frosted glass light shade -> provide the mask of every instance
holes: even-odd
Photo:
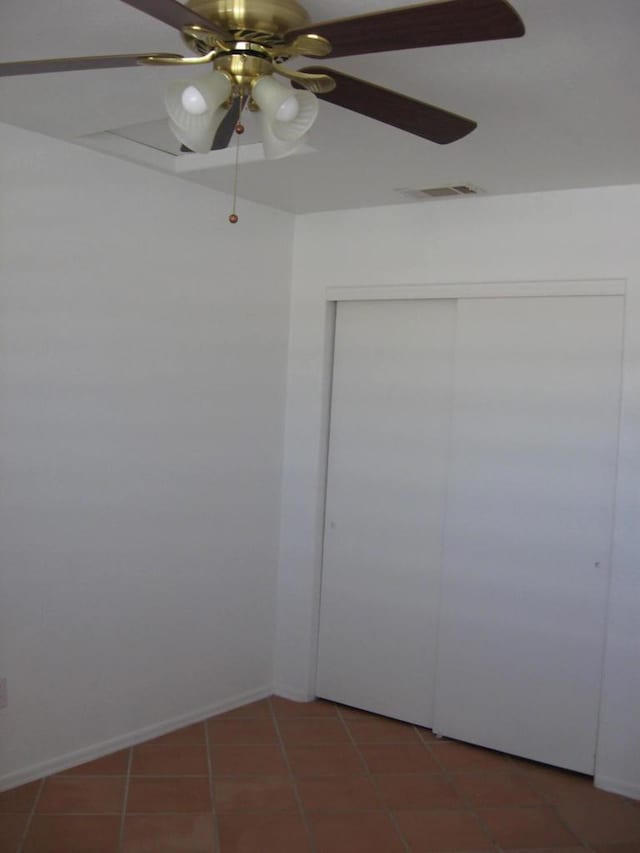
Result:
[[[319,107],[317,99],[312,93],[305,91],[294,91],[290,87],[282,85],[269,76],[258,78],[252,89],[252,97],[263,113],[263,129],[266,123],[274,137],[285,142],[296,142],[309,131],[317,116]]]
[[[216,129],[224,117],[225,111],[221,106],[231,93],[231,83],[228,77],[220,72],[215,71],[207,76],[194,81],[177,81],[170,86],[165,95],[165,105],[169,118],[169,126],[175,137],[185,146],[199,153],[209,153]],[[204,112],[195,113],[190,110],[185,109],[184,100],[195,105],[201,103],[195,95],[199,95],[206,107]],[[187,90],[196,89],[196,94]]]
[[[263,113],[261,127],[261,133],[263,149],[265,159],[270,160],[281,159],[291,154],[297,149],[303,145],[306,140],[306,134],[294,141],[284,141],[275,136],[271,129],[269,121]]]
[[[218,110],[209,122],[205,123],[199,123],[195,126],[189,128],[179,127],[169,118],[169,129],[178,141],[187,148],[194,152],[204,154],[209,153],[218,126],[221,122],[225,114],[225,110]]]

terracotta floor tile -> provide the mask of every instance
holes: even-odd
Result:
[[[613,844],[640,844],[640,811],[625,800],[595,803],[591,802],[565,802],[556,806],[557,812],[581,841],[593,846]]]
[[[436,742],[431,742],[430,747],[435,758],[448,772],[456,772],[482,770],[507,770],[512,768],[510,759],[503,754],[479,747],[459,742]]]
[[[33,820],[23,849],[25,853],[118,853],[120,826],[121,821],[119,816],[79,816],[57,815],[36,815]]]
[[[558,818],[553,809],[548,807],[501,807],[490,809],[479,809],[478,813],[485,822],[494,841],[502,848],[536,848],[574,846],[581,841],[568,830]]]
[[[250,744],[278,743],[278,736],[272,720],[268,718],[248,719],[236,719],[218,720],[214,718],[208,722],[209,743]]]
[[[97,776],[54,776],[45,780],[41,796],[36,809],[39,814],[120,814],[123,807],[125,784],[125,777]]]
[[[514,772],[510,773],[490,771],[456,773],[453,777],[454,784],[458,791],[468,800],[470,805],[477,807],[510,806],[525,806],[542,805],[542,800],[529,785],[524,775]]]
[[[440,770],[425,745],[417,743],[405,744],[360,744],[360,750],[372,774],[399,773],[439,772]]]
[[[392,809],[436,809],[453,808],[462,809],[464,805],[453,786],[441,774],[425,774],[414,773],[399,775],[393,774],[381,775],[375,777],[377,787],[385,803]]]
[[[127,807],[127,813],[202,813],[211,810],[211,801],[208,777],[177,777],[173,778],[165,777],[132,777],[129,784]]]
[[[303,778],[298,780],[298,789],[304,808],[309,812],[345,812],[379,810],[383,808],[382,802],[372,782],[364,775],[357,776],[329,776],[318,778]]]
[[[333,814],[317,814],[309,816],[317,843],[318,853],[404,853],[405,848],[394,826],[385,812],[365,812],[363,813]]]
[[[282,814],[230,813],[219,816],[219,828],[221,853],[310,853],[311,849],[310,841],[301,818],[297,815]]]
[[[398,811],[394,813],[399,825],[400,829],[410,846],[412,853],[429,853],[435,851],[470,851],[494,849],[478,818],[471,811],[441,810],[431,811]]]
[[[123,853],[216,853],[214,820],[211,814],[174,814],[172,815],[136,815],[127,817],[125,823]]]
[[[219,720],[246,718],[271,718],[271,708],[269,702],[266,698],[249,703],[229,711],[218,714],[210,718]]]
[[[287,769],[280,747],[276,744],[236,745],[232,744],[211,744],[212,773],[215,777],[222,776],[251,775],[270,776],[286,775]]]
[[[196,723],[164,734],[146,742],[148,744],[155,744],[164,746],[205,744],[205,734],[204,723]]]
[[[276,696],[271,696],[271,702],[275,715],[280,719],[303,717],[335,717],[337,714],[334,704],[321,699],[317,699],[309,702],[295,702],[291,700]]]
[[[300,746],[288,746],[287,751],[294,775],[301,777],[340,776],[357,775],[365,773],[365,769],[354,747],[348,743],[343,744],[335,744]]]
[[[575,802],[587,802],[595,804],[602,802],[623,801],[622,797],[594,788],[593,777],[543,765],[526,762],[518,765],[529,785],[540,794],[543,799],[550,803],[555,804]]]
[[[281,734],[285,743],[290,744],[349,743],[350,739],[346,729],[342,722],[337,718],[320,718],[283,719],[278,722]]]
[[[111,775],[120,776],[125,775],[128,771],[130,749],[124,749],[68,769],[57,775]]]
[[[509,849],[502,852],[504,853],[586,853],[587,849],[581,845],[581,846],[542,848],[533,849],[529,848]]]
[[[28,819],[28,814],[18,814],[0,813],[0,853],[16,853],[22,839]]]
[[[0,793],[0,813],[29,813],[31,810],[41,784],[41,780],[38,780],[4,792]]]
[[[394,720],[380,717],[369,720],[355,719],[347,720],[347,725],[356,742],[361,743],[419,743],[420,740],[413,726]]]
[[[288,778],[283,776],[275,777],[247,777],[225,778],[216,779],[214,788],[215,806],[218,813],[233,811],[287,811],[297,813],[298,809],[292,785]]]
[[[192,744],[160,745],[156,743],[148,743],[134,747],[131,771],[132,775],[140,776],[151,775],[166,775],[170,776],[189,775],[195,776],[208,774],[208,758],[205,744]]]
[[[39,781],[0,794],[0,853],[139,853],[312,853],[407,853],[406,842],[414,853],[479,853],[499,847],[505,853],[584,853],[587,844],[591,853],[640,853],[640,803],[595,789],[590,778],[460,742],[437,738],[430,730],[322,700],[302,704],[274,696],[182,728],[129,749],[119,751]],[[119,828],[130,758],[132,770],[128,795],[124,847],[119,852]],[[315,848],[300,814],[300,801],[317,837]],[[215,815],[212,810],[207,742],[214,776]],[[297,787],[292,784],[278,734],[279,728]],[[29,813],[37,801],[37,813],[28,825]],[[23,847],[20,842],[27,828],[28,836]]]

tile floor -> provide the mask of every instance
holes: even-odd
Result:
[[[0,795],[0,853],[259,853],[480,853],[486,851],[640,853],[640,803],[595,790],[587,778],[453,741],[439,740],[426,730],[323,701],[300,704],[272,697]]]

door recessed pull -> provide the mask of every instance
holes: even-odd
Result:
[[[598,561],[594,563],[595,568],[596,567],[600,567],[600,561]]]

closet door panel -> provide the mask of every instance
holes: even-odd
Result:
[[[617,449],[623,301],[619,296],[460,300],[458,314],[451,468],[444,552],[444,574],[437,671],[435,729],[450,736],[578,771],[593,772],[604,640]]]
[[[455,302],[447,300],[339,303],[337,314],[321,602],[317,695],[423,725],[431,724],[449,430]]]

